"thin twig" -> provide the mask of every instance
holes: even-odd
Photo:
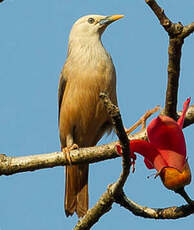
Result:
[[[142,127],[143,129],[146,128],[144,123],[145,123],[148,118],[160,109],[160,106],[156,106],[156,107],[152,109],[147,111],[137,122],[128,129],[126,131],[127,135],[128,135],[135,130],[138,126],[142,125],[144,127]]]

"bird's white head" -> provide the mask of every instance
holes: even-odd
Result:
[[[73,37],[82,37],[80,38],[89,37],[96,37],[96,36],[100,37],[108,25],[117,20],[125,16],[123,15],[114,15],[110,16],[94,15],[88,15],[80,18],[75,22],[73,26],[70,34],[70,38]]]

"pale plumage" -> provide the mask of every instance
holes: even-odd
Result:
[[[73,144],[77,144],[80,147],[87,147],[96,145],[96,144],[106,131],[110,131],[112,127],[111,121],[99,97],[100,92],[107,92],[114,104],[117,104],[116,93],[116,78],[115,69],[110,56],[103,47],[101,40],[101,35],[107,26],[107,25],[124,16],[120,15],[107,16],[93,15],[81,17],[73,26],[69,37],[68,54],[60,77],[58,94],[59,110],[59,127],[61,146],[62,150],[67,147],[70,148]],[[73,166],[66,166],[66,183],[65,206],[66,215],[72,215],[75,211],[80,218],[87,212],[88,206],[88,164]]]

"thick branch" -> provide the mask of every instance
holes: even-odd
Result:
[[[177,108],[177,103],[178,89],[179,83],[180,67],[181,51],[183,43],[183,39],[171,38],[170,38],[169,42],[168,53],[169,57],[168,62],[168,80],[166,94],[165,109],[164,111],[166,115],[171,117],[176,120],[177,118],[177,112],[176,114]]]
[[[89,209],[85,216],[79,221],[78,222],[74,229],[75,230],[88,230],[99,220],[101,216],[108,212],[111,208],[112,204],[114,201],[113,197],[110,194],[108,189],[100,198],[98,202],[97,202],[93,208]]]
[[[17,157],[9,157],[3,154],[0,155],[0,175],[10,175],[21,172],[32,171],[41,169],[54,167],[59,166],[63,166],[69,164],[69,163],[62,152],[54,152],[52,153],[42,154]],[[113,143],[106,145],[99,146],[87,148],[79,148],[81,149],[71,151],[71,154],[72,164],[91,163],[97,162],[100,161],[107,159],[112,159],[118,157],[118,155],[115,150],[114,147],[116,143],[113,142]]]

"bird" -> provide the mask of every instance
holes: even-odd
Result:
[[[89,200],[88,191],[88,174],[89,164],[72,165],[70,153],[71,149],[95,146],[104,134],[112,132],[113,126],[111,120],[99,96],[101,92],[106,92],[114,104],[117,105],[116,82],[116,71],[111,57],[104,47],[101,40],[101,36],[108,25],[125,16],[123,15],[113,15],[109,16],[95,15],[88,15],[80,18],[74,23],[70,32],[68,46],[67,57],[59,78],[58,95],[58,112],[59,132],[61,149],[69,163],[66,167],[65,186],[65,199],[64,203],[66,217],[71,216],[76,212],[79,219],[87,213]]]

